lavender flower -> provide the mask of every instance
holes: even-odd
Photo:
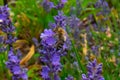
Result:
[[[110,11],[108,4],[105,0],[98,0],[95,5],[96,8],[101,8],[102,10],[98,13],[101,14],[105,15],[109,13]]]
[[[40,53],[43,55],[39,58],[41,58],[41,61],[45,63],[47,65],[42,67],[42,73],[41,71],[42,78],[44,78],[46,80],[59,80],[58,72],[61,70],[60,56],[60,52],[56,50],[54,46],[55,46],[56,40],[54,36],[56,34],[50,29],[47,30],[47,29],[44,30],[44,34],[43,32],[40,37],[42,40],[41,39],[42,49],[41,48]]]
[[[88,71],[87,75],[83,74],[82,75],[82,80],[104,80],[104,77],[101,75],[102,71],[102,64],[97,64],[97,61],[95,60],[93,61],[88,63],[87,67]]]
[[[10,19],[9,18],[9,8],[6,6],[8,5],[0,7],[0,29],[2,29],[2,31],[6,33],[10,33],[14,31],[15,28],[14,27],[12,24]]]
[[[6,44],[10,46],[12,46],[12,43],[16,41],[16,38],[11,34],[14,32],[15,28],[12,24],[12,23],[9,17],[10,13],[9,15],[9,8],[6,6],[8,5],[4,6],[1,6],[0,9],[0,28],[2,31],[2,32],[6,33],[7,37],[6,41],[3,37],[3,39],[0,40],[2,40],[2,44],[6,45]],[[3,48],[5,48],[4,45]]]
[[[68,0],[60,0],[62,1],[60,2],[65,4],[67,1]]]
[[[5,40],[6,44],[12,45],[11,44],[16,41],[16,38],[12,36],[12,32],[14,32],[15,28],[12,24],[11,20],[9,18],[9,8],[6,6],[8,5],[0,7],[0,29],[7,34],[7,38],[6,42]]]
[[[18,79],[29,80],[27,79],[26,70],[25,69],[20,67],[19,62],[20,64],[19,53],[16,55],[14,55],[14,52],[12,47],[12,43],[16,41],[16,37],[15,37],[11,34],[14,32],[15,28],[12,24],[11,20],[9,18],[9,8],[6,6],[8,5],[0,7],[0,28],[5,34],[6,32],[7,38],[5,41],[3,37],[0,38],[1,43],[4,45],[8,44],[7,45],[11,48],[9,48],[8,57],[8,61],[6,63],[7,69],[8,67],[13,75],[12,78],[12,80],[20,80]],[[0,49],[2,50],[5,48],[3,47]]]
[[[51,3],[49,0],[43,0],[42,5],[45,11],[48,12],[53,8],[55,7],[52,1]]]
[[[66,24],[66,16],[64,16],[62,11],[58,11],[58,15],[54,16],[54,18],[56,26],[59,26],[65,28]]]
[[[9,35],[9,32],[10,34],[13,30],[10,19],[9,18],[9,11],[8,13],[9,9],[6,4],[6,6],[5,6],[1,6],[0,9],[0,29],[8,35]],[[0,52],[4,52],[6,50],[6,46],[3,45],[8,44],[10,43],[5,43],[9,41],[12,43],[13,39],[11,42],[10,39],[7,39],[5,42],[4,36],[0,36],[0,44],[3,46],[1,47],[0,48]],[[9,36],[8,38],[10,38]]]
[[[48,24],[50,28],[50,29],[54,30],[52,29],[56,28],[57,24],[56,26],[56,23],[49,22],[51,23]]]
[[[42,73],[41,71],[42,78],[46,79],[50,79],[49,75],[50,69],[48,66],[44,66],[43,68],[42,66]]]
[[[80,26],[79,25],[80,20],[74,15],[70,16],[72,17],[67,18],[67,22],[66,20],[67,24],[72,28]]]
[[[17,38],[12,36],[11,34],[8,34],[8,38],[5,43],[7,44],[11,44],[17,40]]]
[[[54,30],[51,29],[45,29],[43,33],[42,32],[40,36],[41,40],[41,46],[43,47],[39,48],[39,50],[41,54],[41,58],[40,56],[41,61],[45,64],[42,68],[42,70],[41,75],[43,79],[48,80],[60,80],[60,78],[58,74],[59,71],[61,71],[62,66],[60,62],[60,60],[64,53],[65,55],[66,53],[66,52],[64,48],[68,47],[66,46],[68,45],[63,45],[63,47],[60,47],[62,48],[58,50],[56,46],[55,48],[55,46],[57,42],[58,41],[56,37],[55,38],[56,33],[52,31]]]
[[[0,9],[0,14],[4,16],[4,19],[6,16],[6,19],[9,15],[9,11],[8,13],[9,9],[6,4],[5,6],[1,6]]]
[[[56,9],[61,9],[65,6],[63,5],[68,1],[66,0],[60,0],[60,3],[59,1],[58,5],[55,6]]]
[[[55,35],[55,34],[50,28],[49,30],[45,29],[43,34],[42,32],[40,37],[44,43],[45,42],[47,45],[51,46],[55,45],[56,41],[54,37]]]
[[[18,79],[28,80],[26,72],[26,69],[21,68],[19,64],[20,62],[19,56],[16,56],[20,54],[18,51],[17,55],[14,54],[13,49],[11,46],[9,53],[8,51],[8,61],[6,63],[7,69],[8,67],[13,75],[12,78],[12,80],[20,80]]]
[[[41,60],[45,65],[43,66],[42,67],[41,75],[44,80],[60,80],[60,78],[58,74],[61,70],[62,66],[60,62],[61,57],[66,54],[66,50],[68,49],[67,45],[67,41],[66,40],[60,49],[59,50],[56,46],[56,45],[59,40],[59,39],[60,38],[56,37],[56,32],[52,31],[55,29],[53,28],[59,27],[57,26],[64,28],[65,30],[66,23],[65,18],[66,20],[66,16],[64,16],[62,11],[58,11],[58,15],[54,16],[55,23],[52,23],[50,24],[52,29],[45,29],[43,33],[41,33],[40,38],[41,38],[41,42],[40,43],[41,47],[38,48],[38,52],[40,52],[41,56],[40,58]],[[61,4],[62,2],[63,4],[67,1],[65,0],[61,0]],[[33,40],[36,42],[34,43],[38,42],[38,40],[37,42],[34,38]]]
[[[67,80],[74,80],[73,76],[69,75],[68,76],[68,77],[64,79]]]
[[[58,15],[54,16],[55,23],[49,23],[50,28],[53,29],[57,27],[61,27],[65,29],[66,29],[67,22],[67,18],[63,13],[62,11],[58,11]]]
[[[43,34],[42,32],[40,38],[44,40],[44,41],[49,37],[55,36],[53,35],[55,34],[50,28],[49,30],[45,29]]]
[[[65,6],[63,5],[68,1],[66,0],[60,0],[58,4],[56,5],[53,4],[55,3],[48,1],[50,0],[44,0],[42,3],[42,5],[44,9],[46,12],[50,12],[52,8],[56,9],[59,10],[57,9],[61,9]]]

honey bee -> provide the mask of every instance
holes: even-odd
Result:
[[[53,31],[55,32],[55,36],[57,40],[56,44],[55,45],[55,46],[57,49],[58,50],[62,48],[64,44],[64,43],[67,39],[67,35],[68,36],[66,31],[61,27],[57,26],[59,27],[56,27]]]

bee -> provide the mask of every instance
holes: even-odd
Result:
[[[58,49],[56,50],[59,50],[63,47],[64,43],[67,39],[68,36],[66,31],[61,27],[57,26],[59,27],[57,27],[53,30],[55,33],[55,37],[57,40],[56,45],[55,43],[55,47]]]

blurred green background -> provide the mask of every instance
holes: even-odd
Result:
[[[107,0],[108,3],[111,11],[109,15],[102,17],[104,18],[108,17],[108,20],[104,22],[104,21],[101,20],[101,23],[98,25],[101,26],[104,28],[110,28],[110,34],[113,36],[109,38],[106,34],[106,32],[98,31],[96,31],[92,29],[90,29],[90,32],[85,31],[84,29],[82,30],[78,37],[81,37],[78,39],[82,39],[84,40],[86,39],[82,36],[87,33],[88,34],[87,37],[89,37],[89,33],[93,36],[92,37],[90,36],[93,40],[92,43],[97,46],[100,46],[98,53],[100,53],[100,55],[99,57],[92,53],[91,50],[91,46],[87,44],[87,51],[91,53],[90,57],[92,61],[93,58],[97,58],[98,61],[103,63],[103,75],[105,78],[105,80],[120,80],[120,36],[120,0]],[[28,43],[25,45],[30,45],[30,47],[33,43],[32,38],[34,37],[38,39],[39,39],[40,34],[45,28],[49,28],[48,26],[49,22],[54,22],[53,16],[57,15],[57,10],[52,10],[48,13],[46,12],[40,4],[42,0],[12,0],[8,1],[8,6],[9,6],[11,10],[10,9],[11,18],[13,22],[13,24],[16,28],[16,36],[21,40],[26,40]],[[87,73],[87,71],[86,66],[88,62],[87,63],[86,57],[83,52],[84,48],[82,45],[84,41],[80,40],[80,44],[78,49],[76,46],[76,43],[78,40],[77,41],[73,40],[72,45],[72,49],[68,54],[67,56],[63,57],[61,61],[64,66],[63,67],[62,71],[60,74],[62,80],[69,74],[73,75],[75,78],[75,80],[80,80],[81,78],[81,74],[84,73],[82,72]],[[88,6],[90,2],[94,3],[98,0],[77,0],[81,2],[81,5],[80,5],[82,9],[81,12],[76,16],[81,20],[82,20],[87,17],[91,14],[94,14],[97,19],[99,20],[99,17],[97,16],[96,15],[98,11],[97,9],[91,7],[89,8]],[[8,80],[12,79],[10,77],[11,75],[9,71],[5,68],[5,64],[4,63],[7,59],[7,52],[4,53],[6,54],[0,54],[0,78],[4,79],[7,75]],[[63,9],[63,11],[68,17],[70,14],[70,8],[74,6],[75,8],[76,6],[76,0],[68,0],[68,1]],[[38,69],[35,64],[28,72],[28,76],[33,80],[40,80],[38,76],[38,74],[34,74],[34,70],[35,71]],[[33,57],[33,63],[34,63],[36,59],[34,59],[39,57],[39,54],[36,53]],[[77,54],[77,57],[71,59],[71,52]],[[78,62],[79,63],[80,69],[78,67],[76,68],[73,64],[74,62]],[[57,4],[58,0],[50,0]],[[0,5],[3,5],[3,0],[0,0]],[[90,9],[90,12],[86,12],[87,9]],[[64,60],[67,63],[65,64],[64,64]],[[32,65],[32,60],[30,60],[30,61]],[[2,75],[5,73],[6,73],[6,75]],[[86,42],[90,42],[89,40]]]

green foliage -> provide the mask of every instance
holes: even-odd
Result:
[[[3,0],[0,0],[0,5],[3,5]]]
[[[91,2],[92,4],[96,2],[96,0],[80,0],[81,4],[80,5],[81,10],[79,14],[76,16],[78,16],[80,20],[82,20],[92,14],[94,15],[95,20],[98,25],[98,28],[101,29],[101,27],[105,29],[109,28],[111,30],[107,32],[106,31],[102,32],[103,31],[95,31],[89,24],[90,28],[90,32],[92,41],[87,40],[89,41],[86,42],[91,42],[94,45],[100,46],[98,50],[99,55],[95,55],[91,50],[91,45],[90,45],[87,43],[87,54],[89,54],[90,59],[88,60],[92,60],[93,58],[97,58],[98,62],[104,63],[103,64],[103,75],[105,79],[106,80],[120,80],[120,33],[120,17],[119,19],[120,13],[120,9],[119,0],[107,0],[111,9],[113,8],[114,9],[113,11],[111,10],[110,14],[102,17],[108,19],[105,21],[102,20],[101,17],[96,16],[96,15],[100,10],[95,8],[92,6],[88,6]],[[34,37],[38,39],[39,39],[40,34],[44,29],[50,27],[48,26],[49,22],[54,22],[53,15],[54,17],[57,13],[57,10],[52,9],[49,13],[45,12],[45,11],[40,4],[42,0],[16,0],[18,1],[9,2],[9,4],[8,4],[11,9],[11,18],[15,27],[16,27],[16,35],[19,39],[23,39],[29,42],[29,45],[33,44],[32,39]],[[62,80],[70,74],[70,75],[74,76],[75,80],[81,80],[81,74],[83,73],[87,73],[86,64],[87,66],[88,61],[83,53],[83,50],[84,46],[80,45],[85,43],[81,41],[80,44],[77,44],[80,48],[76,47],[76,41],[77,43],[76,39],[71,39],[71,51],[68,52],[67,56],[63,57],[61,61],[61,62],[63,65],[62,71],[60,72],[61,80]],[[8,75],[7,78],[8,79],[10,80],[10,76],[11,76],[10,72],[6,69],[5,64],[6,59],[7,61],[7,52],[3,52],[5,53],[0,53],[0,78],[2,79],[6,77],[6,76],[2,74],[6,73]],[[35,65],[35,64],[29,69],[28,74],[29,78],[32,80],[42,80],[38,74],[37,70],[38,71],[40,72],[40,68],[37,67],[42,65]],[[72,7],[76,7],[76,0],[68,0],[68,4],[67,2],[63,10],[63,11],[68,17],[70,14],[70,8]],[[36,53],[30,61],[32,63],[34,63],[40,55]],[[84,28],[79,35],[78,38],[81,39],[80,35],[87,33],[87,32]],[[76,67],[74,66],[74,62],[78,62],[78,67]],[[56,0],[52,0],[50,1],[54,1],[56,5],[59,2]],[[3,5],[3,0],[0,0],[0,5]],[[70,37],[75,37],[70,33],[68,33]],[[74,14],[76,15],[77,13],[75,10]],[[71,57],[71,55],[74,55],[74,57]],[[70,30],[68,27],[68,31]],[[83,36],[82,39],[84,40]],[[37,72],[37,74],[34,73]],[[108,36],[111,35],[110,37]],[[90,58],[93,57],[92,59]]]

